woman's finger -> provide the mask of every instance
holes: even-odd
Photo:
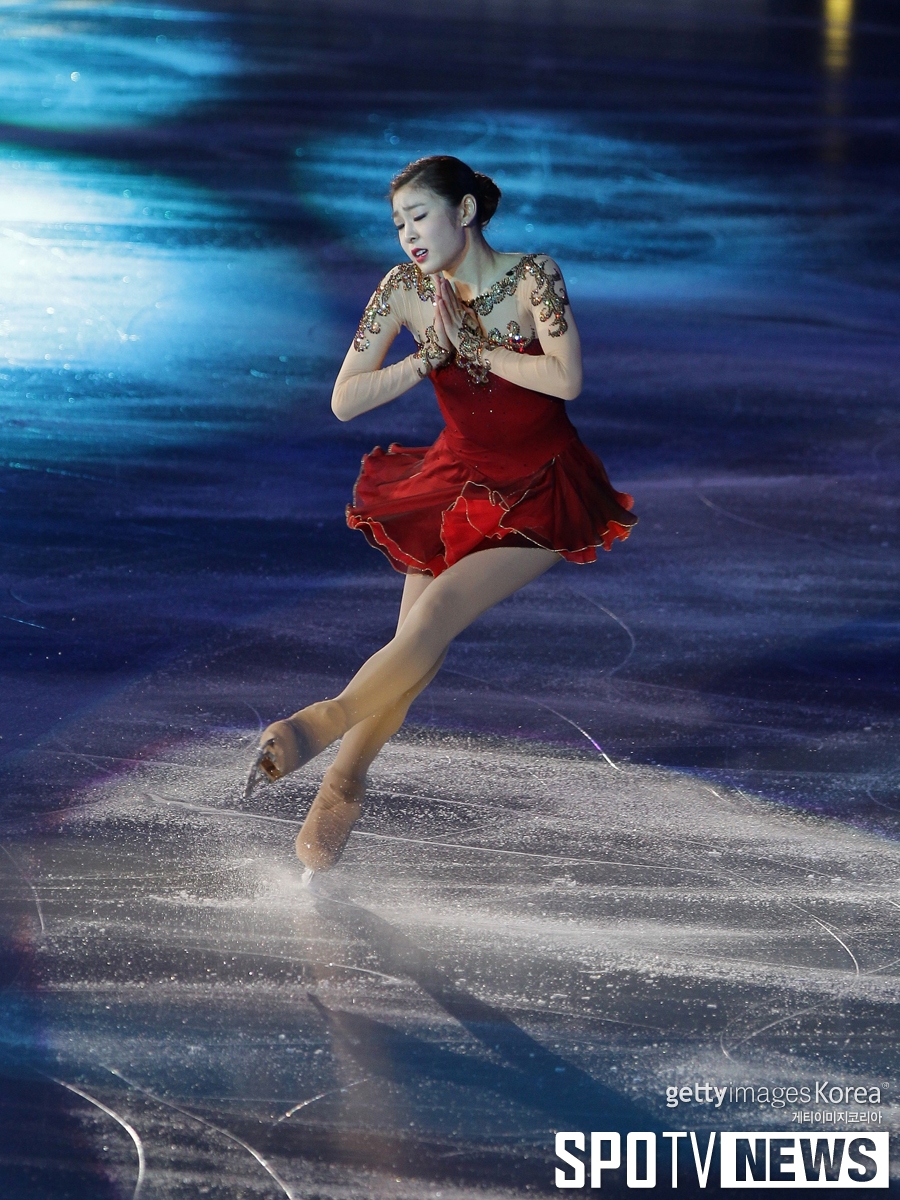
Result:
[[[442,289],[441,300],[449,317],[454,320],[459,317],[457,297],[448,283],[444,280],[444,285]]]
[[[440,343],[444,346],[445,349],[449,349],[452,344],[448,335],[446,324],[444,320],[441,306],[439,304],[436,308],[435,320],[434,325],[436,334]]]

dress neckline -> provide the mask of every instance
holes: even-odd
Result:
[[[492,296],[498,289],[505,290],[509,277],[518,275],[525,261],[533,256],[524,253],[518,261],[483,292],[476,295],[469,301],[463,301],[464,304],[473,305],[490,297],[496,302],[497,297]]]
[[[484,292],[467,301],[460,301],[463,305],[481,316],[489,315],[495,305],[503,299],[514,294],[525,274],[530,270],[533,275],[536,267],[535,256],[531,254],[526,254]]]

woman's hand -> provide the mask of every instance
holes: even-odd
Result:
[[[442,344],[455,350],[458,363],[465,368],[472,379],[479,383],[487,383],[490,365],[483,356],[491,347],[483,332],[477,318],[471,310],[464,308],[449,282],[442,275],[436,278],[437,286],[435,332]]]
[[[438,274],[435,277],[436,291],[435,310],[435,330],[441,344],[448,352],[452,349],[459,350],[460,340],[464,330],[465,312],[451,284],[442,275]]]

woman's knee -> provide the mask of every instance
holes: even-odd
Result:
[[[468,623],[467,619],[460,625],[460,606],[456,598],[449,594],[437,594],[432,598],[430,589],[414,606],[396,635],[396,639],[399,643],[425,651],[429,657],[434,658],[444,653],[449,644],[460,630]]]
[[[461,588],[440,578],[420,596],[411,610],[407,619],[413,621],[417,627],[437,630],[453,628],[463,623],[460,627],[464,628],[472,618],[467,615],[472,606],[474,597]]]

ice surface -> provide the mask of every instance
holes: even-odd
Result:
[[[470,8],[418,19],[442,55],[413,54],[403,6],[348,3],[319,7],[27,5],[6,10],[0,204],[3,561],[0,675],[3,1104],[0,1113],[4,1199],[257,1197],[410,1200],[552,1193],[554,1130],[783,1127],[790,1111],[736,1103],[668,1110],[665,1088],[703,1082],[770,1087],[824,1081],[882,1087],[882,1129],[896,1129],[898,966],[898,297],[894,137],[896,13],[859,3],[852,29],[812,4],[799,18],[756,3],[580,6],[482,9],[474,63]],[[447,149],[503,174],[498,243],[557,254],[572,285],[589,379],[572,417],[641,513],[633,538],[593,567],[559,567],[468,629],[373,771],[364,815],[338,868],[304,889],[292,839],[328,757],[244,803],[241,792],[257,732],[268,720],[332,692],[391,634],[401,580],[342,523],[360,454],[376,442],[423,443],[439,428],[428,386],[345,427],[328,414],[331,379],[378,273],[397,258],[377,217],[388,175],[424,149]]]

